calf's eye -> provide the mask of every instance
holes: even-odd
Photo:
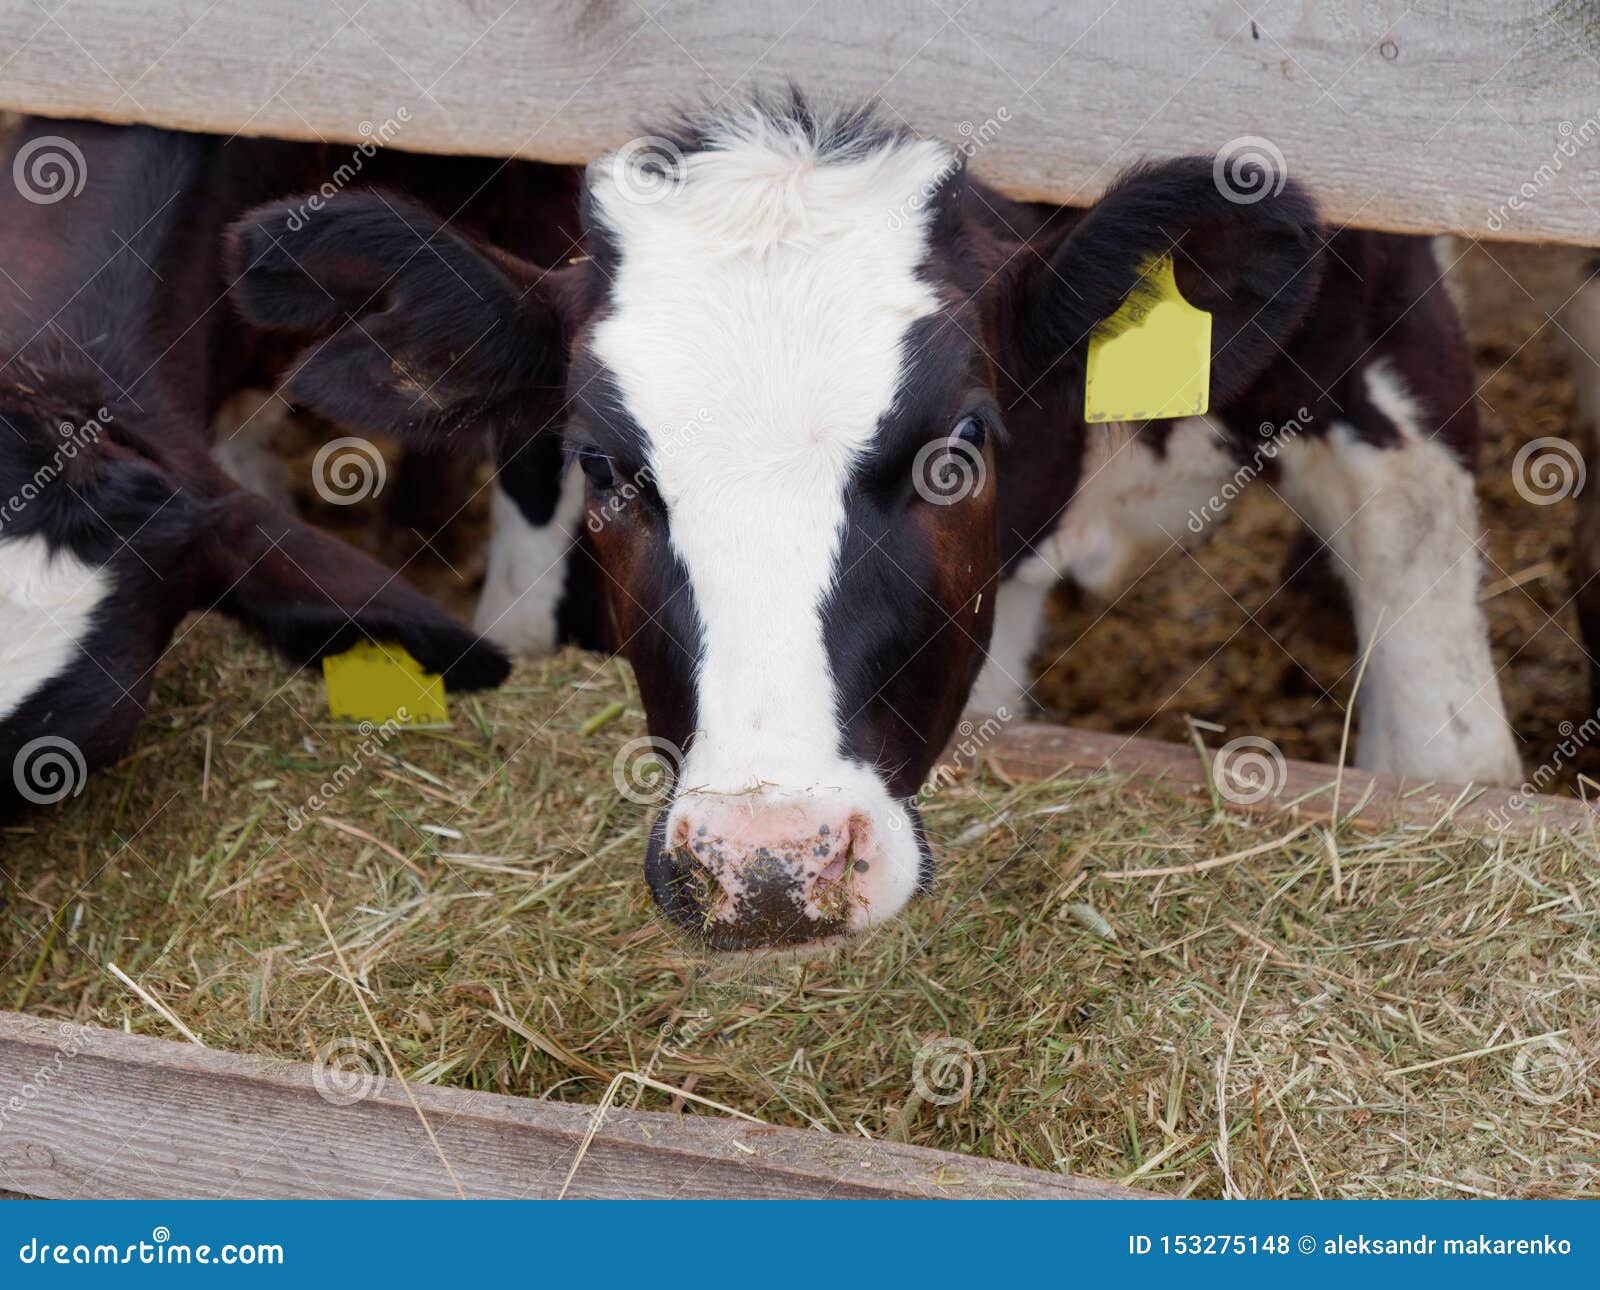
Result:
[[[603,491],[613,489],[616,483],[611,459],[591,448],[579,448],[576,454],[580,467],[592,485],[597,489]]]
[[[975,448],[982,448],[986,439],[987,429],[982,419],[974,414],[963,417],[952,429],[950,437],[968,444]]]

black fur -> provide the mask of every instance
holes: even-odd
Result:
[[[242,315],[256,326],[323,336],[294,366],[286,386],[297,401],[338,423],[418,444],[439,445],[487,430],[517,441],[544,429],[559,397],[561,335],[557,316],[537,282],[517,283],[485,253],[445,227],[436,215],[398,195],[355,191],[334,196],[323,209],[306,215],[304,202],[285,202],[253,211],[232,227],[227,244],[234,299]]]

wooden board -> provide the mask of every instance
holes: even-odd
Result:
[[[0,0],[0,107],[203,130],[355,142],[376,131],[404,149],[585,161],[636,136],[667,109],[791,80],[846,101],[876,95],[912,126],[970,148],[974,170],[1017,196],[1084,204],[1135,159],[1217,150],[1245,136],[1262,136],[1318,194],[1331,220],[1374,228],[1600,244],[1600,14],[1577,0],[1288,0],[1245,7],[1232,0],[995,0],[965,7],[901,0],[867,6],[852,0],[616,4],[509,0],[372,0],[360,7],[309,0],[75,0],[70,6]]]
[[[590,1107],[416,1085],[411,1090],[438,1143],[432,1142],[401,1085],[375,1079],[362,1100],[339,1105],[321,1096],[313,1067],[0,1012],[0,1109],[0,1188],[46,1198],[449,1198],[458,1194],[445,1160],[468,1197],[553,1198],[559,1194],[593,1116]],[[1116,1186],[916,1147],[750,1123],[716,1116],[610,1111],[584,1155],[567,1194],[575,1198],[833,1197],[838,1198],[1016,1197],[1074,1199],[1123,1198],[1138,1194]]]
[[[1255,803],[1229,802],[1230,808],[1325,822],[1337,813],[1337,819],[1375,828],[1409,824],[1430,827],[1446,821],[1456,829],[1491,833],[1499,827],[1519,836],[1545,829],[1592,834],[1600,820],[1600,811],[1576,799],[1498,788],[1413,780],[1346,767],[1341,776],[1334,766],[1287,759],[1267,773],[1274,788]],[[1042,723],[1024,722],[999,730],[980,750],[983,762],[1002,777],[1026,783],[1101,772],[1155,783],[1195,800],[1211,800],[1211,773],[1217,749],[1204,761],[1194,747]]]

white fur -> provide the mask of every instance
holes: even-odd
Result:
[[[497,481],[491,501],[491,536],[484,583],[473,622],[477,631],[514,654],[537,656],[549,653],[557,644],[557,615],[577,527],[583,513],[585,490],[581,471],[567,469],[554,514],[546,525],[533,525]]]
[[[1286,500],[1332,549],[1352,599],[1359,642],[1371,653],[1358,698],[1361,730],[1355,759],[1361,767],[1423,778],[1513,783],[1521,773],[1489,648],[1486,620],[1479,604],[1478,530],[1473,479],[1445,446],[1424,435],[1421,409],[1387,360],[1369,365],[1364,377],[1370,398],[1403,436],[1399,447],[1374,447],[1360,441],[1350,426],[1336,422],[1323,439],[1301,436],[1282,451],[1282,490]]]
[[[1115,597],[1170,549],[1191,546],[1206,536],[1227,505],[1222,493],[1237,469],[1211,419],[1196,416],[1175,422],[1160,454],[1125,423],[1088,424],[1082,478],[1076,493],[1052,534],[1034,546],[1034,556],[1019,568],[1017,576],[1027,581],[1049,584],[1065,576],[1101,596]],[[1190,516],[1199,513],[1207,520],[1196,533],[1191,527]]]
[[[593,195],[622,247],[611,312],[594,329],[593,349],[615,374],[629,411],[648,434],[657,487],[670,512],[672,541],[689,574],[705,637],[697,691],[701,727],[682,768],[672,827],[701,795],[746,795],[745,800],[843,799],[870,813],[888,862],[871,866],[869,904],[851,918],[856,927],[888,918],[909,899],[917,881],[917,849],[903,810],[869,766],[840,758],[834,684],[824,642],[820,610],[835,573],[848,479],[897,393],[908,328],[938,308],[937,296],[915,272],[927,248],[924,198],[951,163],[947,148],[927,141],[905,141],[850,159],[820,163],[799,135],[754,119],[731,130],[720,149],[689,156],[681,184],[661,201],[633,204],[602,161],[589,170]]]
[[[17,538],[0,537],[0,702],[0,721],[8,717],[41,687],[64,672],[92,628],[96,609],[112,591],[112,579],[106,569],[90,566],[66,551],[54,551],[43,536],[35,534]]]
[[[1207,536],[1227,505],[1223,493],[1237,471],[1216,425],[1206,417],[1179,420],[1170,429],[1163,453],[1158,453],[1126,423],[1088,424],[1082,477],[1077,491],[1058,523],[999,588],[991,645],[967,706],[974,711],[1021,710],[1029,678],[1028,663],[1035,649],[1050,588],[1066,577],[1096,594],[1113,598],[1170,550],[1193,545]],[[1190,522],[1195,513],[1205,518],[1197,533]]]

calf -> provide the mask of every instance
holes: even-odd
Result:
[[[955,150],[886,125],[871,111],[819,116],[798,97],[742,104],[589,166],[583,200],[590,261],[548,269],[472,244],[420,210],[343,197],[298,233],[281,205],[256,211],[235,228],[236,298],[258,324],[329,333],[296,367],[295,397],[342,422],[438,447],[487,426],[512,447],[560,422],[586,476],[615,639],[635,668],[653,736],[681,750],[673,798],[653,827],[645,868],[652,896],[673,921],[715,949],[817,944],[890,919],[933,874],[912,799],[959,718],[1000,620],[979,696],[999,703],[1017,693],[1046,573],[1086,570],[1098,535],[1177,530],[1192,498],[1173,503],[1173,480],[1219,483],[1260,434],[1306,407],[1311,428],[1281,465],[1282,486],[1347,565],[1363,631],[1373,639],[1362,754],[1375,764],[1504,778],[1516,767],[1476,603],[1470,391],[1449,312],[1417,243],[1363,234],[1322,235],[1310,200],[1292,183],[1241,203],[1201,157],[1133,169],[1084,214],[1010,202],[968,177]],[[1213,315],[1211,418],[1087,433],[1082,417],[1085,342],[1140,284],[1146,257],[1172,250],[1184,296]],[[1124,457],[1169,475],[1136,516],[1130,487],[1110,506],[1095,500]],[[407,256],[420,236],[437,254]]]
[[[153,669],[187,610],[215,606],[242,620],[292,659],[304,663],[368,638],[396,641],[458,690],[494,685],[508,670],[500,650],[457,624],[389,569],[304,524],[278,504],[237,486],[214,461],[206,427],[220,406],[243,387],[271,383],[290,348],[248,330],[227,304],[220,239],[225,223],[263,199],[333,180],[349,151],[58,121],[33,121],[18,136],[0,195],[0,614],[0,799],[55,800],[88,768],[120,755],[143,712]],[[572,240],[556,227],[524,220],[529,207],[571,211],[571,180],[564,172],[531,166],[384,156],[368,156],[361,179],[421,186],[483,237],[508,233],[525,250],[560,255]],[[492,197],[516,193],[517,226],[502,231]]]

